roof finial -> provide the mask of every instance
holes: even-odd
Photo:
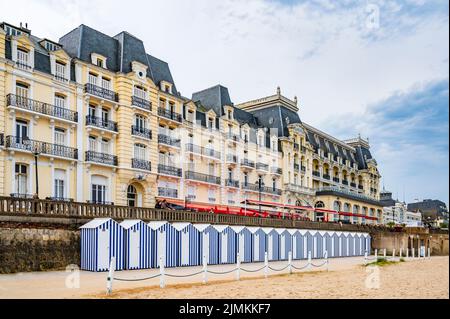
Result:
[[[280,86],[277,86],[277,95],[280,96],[281,94]]]
[[[298,101],[297,99],[297,96],[294,96],[294,102],[296,106]]]

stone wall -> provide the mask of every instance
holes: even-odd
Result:
[[[10,273],[32,271],[38,271],[54,269],[63,269],[70,264],[80,264],[80,238],[79,231],[66,228],[58,229],[52,227],[38,226],[34,225],[0,224],[0,273]]]

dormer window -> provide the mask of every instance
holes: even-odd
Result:
[[[55,77],[57,80],[61,80],[65,81],[66,79],[66,64],[58,61],[56,61],[55,66]]]
[[[27,50],[20,48],[18,48],[17,51],[17,64],[20,68],[24,68],[26,69],[30,67],[29,58],[29,53]]]
[[[212,118],[208,118],[208,127],[211,131],[214,127],[214,119]]]
[[[98,58],[97,57],[97,61],[96,65],[102,68],[104,68],[104,61],[102,59]]]
[[[169,85],[165,85],[164,91],[170,93],[170,86]]]
[[[231,120],[232,120],[232,111],[230,110],[229,109],[227,113],[228,115],[228,119]]]

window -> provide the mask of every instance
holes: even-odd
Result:
[[[215,167],[214,163],[209,163],[208,167],[209,175],[214,176],[215,174]]]
[[[232,111],[230,110],[229,109],[227,113],[228,115],[228,119],[231,120],[232,118]]]
[[[26,137],[28,137],[28,124],[26,121],[20,120],[16,120],[16,136],[18,140],[17,142],[21,143],[23,138]]]
[[[146,99],[147,98],[147,94],[144,88],[143,88],[139,86],[135,86],[134,89],[134,96],[138,97],[142,99]]]
[[[106,197],[107,195],[107,190],[106,186],[107,184],[107,180],[106,178],[102,176],[97,176],[95,175],[91,177],[91,201],[95,203],[105,203],[107,199]]]
[[[89,105],[88,112],[89,117],[95,117],[96,115],[96,106],[92,105]]]
[[[101,141],[101,146],[100,144],[101,148],[101,153],[108,154],[110,154],[110,144],[108,139],[103,138]]]
[[[20,194],[27,194],[28,192],[28,167],[24,164],[15,163],[15,193]]]
[[[97,142],[96,137],[92,136],[89,136],[89,150],[92,151],[97,151]]]
[[[16,95],[19,97],[28,98],[29,96],[29,88],[27,85],[20,83],[16,83]],[[22,104],[21,102],[22,102],[20,98],[18,102]]]
[[[208,189],[208,201],[212,203],[216,201],[216,190],[214,189]]]
[[[63,63],[57,61],[55,65],[55,77],[59,79],[65,79],[66,77],[66,65]]]
[[[98,58],[97,57],[97,61],[95,62],[97,62],[97,66],[102,67],[103,69],[104,65],[104,61],[102,59]]]
[[[272,141],[272,151],[277,151],[277,141],[278,140],[274,139]]]
[[[102,88],[107,89],[105,90],[110,90],[111,86],[110,84],[110,80],[105,78],[102,78]]]
[[[208,127],[211,131],[214,127],[214,122],[212,118],[208,118]]]
[[[170,86],[169,85],[165,85],[164,90],[166,92],[171,93]]]
[[[8,35],[13,36],[21,35],[22,33],[22,32],[16,29],[9,26],[5,26],[5,30]]]
[[[298,176],[296,173],[294,176],[294,184],[297,185],[298,185]]]
[[[102,119],[103,123],[107,123],[109,120],[109,111],[108,109],[104,109],[103,107],[102,112]]]
[[[277,187],[276,188],[277,184],[276,186],[276,181],[274,178],[272,181],[272,190],[275,191]]]
[[[264,136],[260,135],[258,137],[258,146],[263,147],[264,145],[263,137]]]
[[[23,49],[18,48],[17,51],[17,64],[20,66],[24,67],[28,67],[29,65],[29,52]]]
[[[244,173],[244,186],[247,186],[248,184],[248,173]]]
[[[129,185],[127,189],[127,202],[128,206],[133,207],[135,207],[137,203],[136,204],[137,197],[137,193],[136,189],[133,185]]]
[[[196,198],[196,190],[195,186],[188,186],[188,196],[187,194],[188,199],[192,200]]]
[[[93,85],[97,85],[97,75],[93,73],[89,73],[88,78],[88,83]]]
[[[142,144],[135,144],[134,147],[134,158],[142,160],[145,160],[146,156],[146,146]]]
[[[147,122],[145,117],[141,115],[137,114],[135,116],[135,125],[138,130],[141,129],[145,129],[147,125]]]
[[[230,167],[228,170],[228,178],[229,180],[233,180],[233,171]]]
[[[192,110],[188,110],[187,120],[190,122],[194,122],[194,112]]]
[[[56,94],[54,99],[55,105],[56,106],[61,108],[65,108],[66,106],[66,100],[65,96],[58,94]]]
[[[65,178],[66,174],[64,170],[59,169],[55,169],[54,174],[54,197],[57,198],[61,199],[66,197],[65,194]]]
[[[55,128],[54,133],[54,143],[60,145],[66,145],[66,133],[64,129],[60,128]]]
[[[228,192],[227,195],[228,199],[227,197],[228,204],[235,204],[234,195],[234,193],[232,192]]]

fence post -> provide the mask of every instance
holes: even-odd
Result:
[[[311,251],[308,251],[308,267],[307,268],[308,270],[311,269]]]
[[[368,254],[366,250],[364,256],[364,265],[368,264],[367,263]]]
[[[268,254],[269,253],[265,252],[264,259],[264,267],[265,265],[264,270],[265,277],[267,280],[268,274]]]
[[[415,252],[414,248],[410,249],[412,250],[412,258],[415,258]]]
[[[289,251],[288,256],[288,266],[289,274],[292,274],[292,253],[293,252]]]
[[[409,248],[406,248],[406,258],[409,258]]]
[[[417,250],[418,254],[417,256],[420,260],[421,255],[420,248],[419,246]]]
[[[160,271],[160,288],[164,288],[165,286],[164,269],[165,268],[163,260],[163,255],[161,254],[159,259]]]
[[[107,280],[107,293],[109,296],[112,292],[112,286],[114,278],[115,264],[115,258],[114,256],[111,258],[110,265]]]
[[[431,259],[431,250],[429,246],[428,249],[428,259]]]
[[[206,255],[203,255],[203,284],[206,284],[207,282],[207,264]]]
[[[329,251],[325,250],[324,254],[326,265],[326,269],[328,272],[329,268],[328,255],[328,252]]]
[[[400,248],[399,255],[400,260],[402,257],[402,248]]]
[[[386,259],[386,247],[384,250],[384,259]]]
[[[239,282],[240,278],[240,257],[238,252],[237,255],[237,265],[236,276],[236,280],[238,280]]]
[[[378,258],[378,249],[375,249],[375,260],[379,259]]]
[[[392,254],[392,258],[395,259],[395,249],[394,247]]]

